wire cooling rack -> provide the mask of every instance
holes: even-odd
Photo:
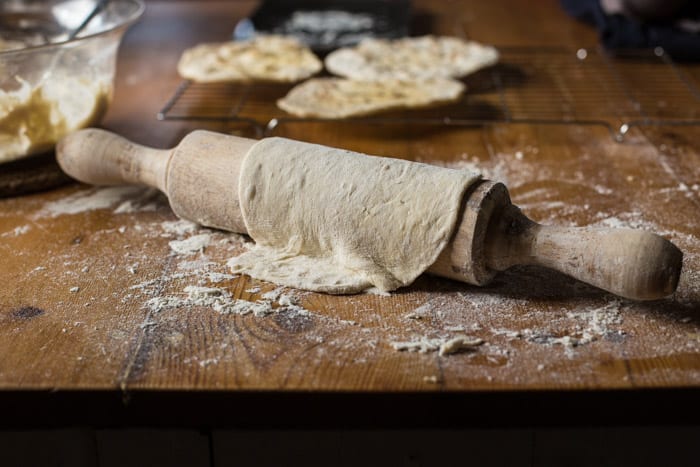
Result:
[[[605,126],[616,140],[621,141],[632,127],[648,125],[700,125],[700,88],[697,81],[678,67],[660,49],[630,52],[622,56],[611,57],[595,48],[574,50],[561,48],[512,48],[500,48],[501,58],[499,64],[463,79],[468,90],[457,103],[427,109],[394,111],[372,116],[348,119],[353,122],[406,121],[436,124],[484,124],[502,122],[540,124],[592,124]],[[276,101],[287,93],[293,85],[260,83],[195,83],[184,80],[158,115],[160,120],[190,120],[239,122],[253,125],[264,135],[282,121],[319,121],[319,119],[297,118],[276,107]]]

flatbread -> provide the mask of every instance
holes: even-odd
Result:
[[[326,69],[336,75],[358,80],[378,80],[387,79],[420,80],[436,78],[459,78],[496,63],[499,57],[497,50],[493,47],[453,37],[441,36],[424,36],[413,38],[405,38],[396,40],[376,39],[369,38],[360,42],[357,46],[339,49],[329,54],[325,60]]]
[[[212,43],[200,44],[185,51],[180,58],[177,69],[179,74],[184,78],[197,82],[204,82],[249,81],[247,75],[242,71],[235,58],[244,48],[243,44],[232,42],[225,43]]]
[[[253,41],[254,46],[243,51],[238,58],[238,62],[246,74],[253,79],[286,82],[295,82],[309,77],[319,72],[323,67],[322,62],[315,56],[311,50],[293,38],[280,36],[268,35],[270,36],[260,36]]]
[[[284,98],[277,101],[277,105],[285,111],[299,117],[312,117],[334,119],[365,115],[393,109],[418,108],[453,102],[459,99],[465,88],[464,84],[456,80],[438,78],[419,82],[390,79],[379,81],[359,81],[336,78],[315,78],[295,86]]]
[[[257,242],[254,247],[227,263],[233,271],[286,286],[335,294],[357,293],[372,288],[387,292],[409,284],[434,263],[454,231],[464,193],[480,176],[475,173],[396,159],[368,156],[363,154],[280,138],[266,138],[253,145],[242,164],[239,183],[239,198],[247,232]]]
[[[198,82],[235,82],[258,81],[295,82],[309,77],[322,70],[322,63],[309,49],[294,38],[272,35],[262,35],[248,41],[201,44],[187,50],[183,54],[178,64],[178,71],[182,77]]]

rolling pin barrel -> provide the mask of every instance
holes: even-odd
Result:
[[[506,186],[485,180],[473,185],[464,196],[458,221],[451,239],[429,271],[434,274],[478,285],[487,284],[497,272],[518,264],[546,266],[626,298],[645,300],[662,298],[673,292],[678,284],[682,262],[682,252],[670,242],[650,232],[626,229],[565,228],[538,225],[526,217],[511,203]],[[64,171],[81,182],[102,185],[133,183],[158,188],[166,194],[175,213],[182,218],[191,220],[206,226],[247,234],[240,207],[238,183],[242,162],[255,140],[199,130],[188,134],[175,149],[159,150],[137,145],[104,130],[86,129],[70,134],[60,142],[57,148],[57,158]]]

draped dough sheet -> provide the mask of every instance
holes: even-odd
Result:
[[[233,271],[286,286],[335,294],[357,293],[375,287],[382,291],[390,291],[409,284],[434,263],[450,238],[457,220],[463,195],[468,187],[479,178],[478,174],[401,160],[373,156],[280,138],[266,138],[255,144],[244,159],[240,176],[240,203],[248,233],[257,242],[253,248],[228,262]]]

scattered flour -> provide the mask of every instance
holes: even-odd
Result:
[[[262,296],[263,299],[274,301],[279,299],[279,298],[283,293],[286,289],[285,287],[277,287],[271,291],[264,293]]]
[[[198,274],[202,277],[206,278],[209,282],[214,283],[218,283],[237,278],[238,276],[233,274],[217,272],[213,271],[205,271]]]
[[[483,344],[483,340],[476,338],[462,335],[460,336],[454,337],[442,343],[439,348],[439,355],[443,356],[456,353],[467,350],[472,350],[476,347]]]
[[[281,295],[276,307],[275,300],[264,299],[253,302],[251,301],[233,298],[231,293],[222,288],[187,285],[183,290],[183,294],[176,295],[159,296],[149,299],[144,306],[153,312],[160,312],[164,310],[189,306],[201,306],[208,307],[219,313],[243,315],[252,314],[258,317],[262,317],[282,310],[294,312],[302,315],[310,313],[295,303],[294,299],[287,295]]]
[[[170,248],[176,253],[184,255],[192,254],[203,251],[211,243],[211,235],[204,233],[205,234],[200,234],[189,237],[183,240],[174,240],[169,242]]]
[[[618,328],[623,322],[621,311],[622,302],[615,300],[605,305],[588,310],[581,310],[571,311],[567,313],[568,317],[573,319],[580,323],[575,330],[580,336],[575,345],[582,345],[612,334],[616,334],[620,335],[622,331]]]
[[[161,223],[160,225],[166,235],[173,235],[179,237],[181,237],[187,234],[192,233],[198,230],[199,227],[197,223],[181,219],[176,221],[166,221]]]
[[[600,306],[591,308],[587,307],[580,308],[576,307],[566,311],[561,318],[549,320],[545,325],[536,328],[510,329],[503,329],[495,328],[490,331],[495,335],[502,335],[511,340],[521,340],[534,344],[546,346],[562,346],[570,359],[574,357],[574,349],[602,339],[610,341],[618,341],[624,338],[627,333],[621,327],[623,323],[622,312],[622,304],[620,300],[615,299]]]
[[[461,335],[450,338],[432,338],[422,337],[413,341],[397,342],[392,342],[391,345],[396,351],[405,351],[423,353],[438,351],[440,356],[448,355],[460,352],[466,350],[472,350],[478,346],[483,344],[483,340],[478,338]]]
[[[39,217],[46,216],[55,217],[66,214],[75,214],[98,209],[104,209],[109,208],[126,198],[132,198],[144,192],[144,188],[131,186],[115,186],[117,187],[95,188],[79,191],[61,199],[47,203],[39,213]]]
[[[142,188],[134,197],[123,201],[114,209],[113,214],[121,214],[141,212],[156,211],[161,204],[163,196],[158,190],[151,188]]]
[[[2,233],[0,236],[5,237],[16,237],[24,234],[28,232],[31,228],[29,225],[23,225],[17,227],[10,231]]]
[[[199,366],[203,368],[208,366],[211,365],[215,365],[219,363],[219,359],[215,358],[208,358],[210,359],[200,360],[199,362]]]

